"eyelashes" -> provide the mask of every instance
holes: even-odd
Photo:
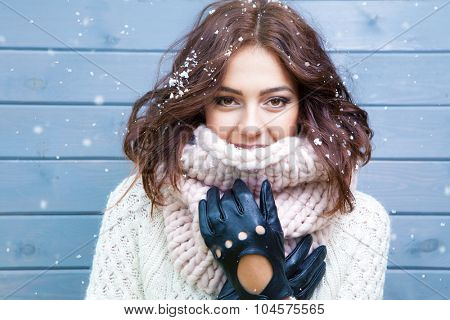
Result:
[[[271,105],[269,106],[275,109],[279,109],[284,107],[289,104],[292,100],[289,98],[278,96],[274,97],[269,100],[268,101],[269,105],[272,101],[274,101],[278,102],[278,104],[282,103],[282,105],[281,106],[277,106]],[[235,100],[233,97],[229,96],[218,96],[213,99],[214,103],[217,105],[225,107],[231,107],[234,105],[225,105],[221,103],[224,100],[229,100],[233,101]]]

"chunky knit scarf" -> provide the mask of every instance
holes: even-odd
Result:
[[[326,210],[331,209],[334,199],[327,198],[326,192],[328,185],[326,172],[316,156],[314,148],[305,138],[298,136],[285,137],[266,147],[251,149],[242,149],[222,139],[211,129],[202,124],[195,129],[190,141],[183,149],[181,160],[183,172],[179,182],[181,193],[171,187],[162,189],[167,205],[162,207],[165,224],[165,233],[167,237],[169,254],[176,270],[188,283],[201,289],[210,294],[218,294],[227,277],[205,244],[199,229],[198,204],[201,199],[206,199],[206,194],[211,186],[218,186],[221,195],[232,186],[236,178],[241,178],[253,193],[258,206],[260,187],[264,179],[268,179],[271,185],[285,239],[285,255],[289,254],[303,235],[310,233],[314,239],[310,252],[327,241],[331,219],[320,215]]]

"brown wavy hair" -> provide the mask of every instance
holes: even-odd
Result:
[[[353,170],[368,163],[371,157],[371,143],[373,132],[368,125],[368,113],[355,104],[325,50],[323,39],[301,16],[287,5],[274,1],[250,1],[229,0],[212,2],[201,11],[191,31],[172,44],[160,59],[158,69],[159,76],[163,57],[181,44],[172,64],[171,71],[155,82],[154,87],[134,103],[127,126],[127,133],[123,142],[123,149],[126,155],[134,164],[133,171],[138,171],[136,178],[119,202],[141,176],[145,191],[153,205],[165,205],[160,189],[165,179],[179,191],[176,181],[182,172],[179,160],[184,146],[198,125],[205,122],[204,108],[214,97],[223,78],[228,60],[236,50],[245,45],[259,46],[275,53],[297,83],[300,95],[298,127],[311,143],[319,136],[323,144],[318,145],[312,144],[329,174],[330,187],[328,191],[336,200],[336,206],[323,214],[331,215],[340,210],[352,210],[354,197],[350,189]],[[158,179],[157,168],[162,163],[163,179]]]

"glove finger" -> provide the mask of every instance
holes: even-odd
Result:
[[[224,193],[222,197],[220,205],[223,211],[224,216],[220,218],[224,220],[228,219],[227,218],[227,215],[234,214],[243,214],[243,208],[239,208],[239,204],[236,201],[231,189],[227,189]]]
[[[300,300],[309,300],[313,294],[315,290],[321,281],[326,272],[326,263],[327,262],[323,261],[318,269],[315,273],[310,282],[307,283],[302,290],[298,290],[295,294],[296,298]]]
[[[245,212],[251,212],[251,213],[260,211],[254,199],[253,193],[249,190],[247,186],[243,180],[239,178],[237,178],[234,183],[232,187],[232,191],[238,206],[241,208],[245,208]],[[255,217],[256,219],[259,215]]]
[[[320,266],[320,265],[324,260],[326,256],[326,247],[323,245],[321,245],[312,252],[304,261],[299,267],[299,273],[298,273],[289,279],[291,286],[297,288],[304,288],[307,283],[310,282],[315,273]]]
[[[278,215],[277,209],[273,195],[270,183],[266,178],[261,185],[260,198],[260,203],[261,211],[265,220],[266,220],[273,230],[278,232],[283,235],[283,231],[279,220]]]
[[[298,272],[298,268],[307,256],[313,240],[311,234],[305,234],[297,244],[295,248],[289,253],[285,260],[286,276],[289,278],[295,274],[295,272]]]
[[[207,192],[207,215],[211,224],[212,228],[212,229],[215,233],[216,229],[215,226],[222,221],[223,221],[224,214],[220,212],[222,211],[220,204],[220,197],[219,190],[216,186],[212,186]]]
[[[228,280],[227,279],[219,294],[217,300],[238,300],[239,298],[239,296],[232,285],[232,283]]]
[[[207,204],[206,200],[202,199],[199,203],[199,220],[200,232],[206,243],[209,243],[213,235],[213,230],[208,218],[207,213]]]

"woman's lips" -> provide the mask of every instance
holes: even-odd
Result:
[[[266,147],[267,145],[260,144],[250,145],[238,144],[234,144],[236,147],[248,149],[257,148]]]

